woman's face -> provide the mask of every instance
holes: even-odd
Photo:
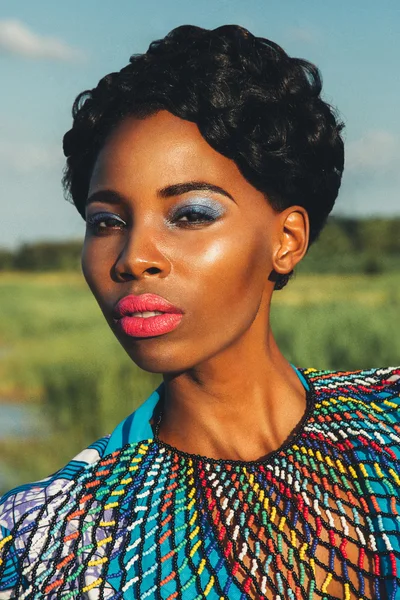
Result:
[[[273,255],[282,238],[282,214],[274,211],[262,193],[256,190],[240,173],[234,162],[218,153],[204,140],[195,124],[178,118],[165,110],[144,119],[128,118],[112,131],[99,154],[91,178],[86,212],[87,228],[82,259],[84,275],[109,325],[133,361],[145,370],[163,373],[184,371],[202,363],[240,341],[253,326],[261,327],[266,332],[268,308],[274,284],[267,279],[273,268]],[[169,332],[145,337],[130,335],[121,326],[121,320],[115,318],[115,308],[121,299],[132,294],[139,295],[146,293],[157,294],[183,311],[177,326]],[[260,311],[265,315],[261,320],[256,318]]]

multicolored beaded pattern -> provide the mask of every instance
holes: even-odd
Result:
[[[288,444],[262,461],[248,463],[208,459],[184,454],[152,438],[125,447],[81,470],[69,484],[47,490],[45,501],[20,515],[11,531],[0,542],[0,597],[25,600],[86,598],[91,599],[242,599],[306,600],[318,599],[400,599],[400,492],[400,428],[399,419],[400,368],[389,368],[343,373],[300,369],[312,388],[308,411],[301,428]]]

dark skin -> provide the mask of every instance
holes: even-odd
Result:
[[[202,137],[196,125],[178,118],[165,110],[141,120],[131,117],[114,129],[98,155],[91,178],[86,214],[88,220],[97,219],[97,226],[88,226],[82,259],[84,275],[110,326],[131,359],[144,370],[162,373],[165,385],[165,399],[159,438],[183,451],[215,458],[249,461],[261,459],[284,443],[302,419],[306,406],[305,390],[292,367],[279,350],[270,327],[270,308],[274,285],[272,273],[289,273],[304,256],[308,245],[309,225],[307,212],[300,206],[292,206],[281,212],[275,211],[264,196],[243,177],[234,162],[215,151]],[[113,320],[113,310],[120,299],[131,294],[156,293],[184,311],[183,319],[176,329],[166,334],[145,338],[136,338],[125,335]],[[343,598],[343,585],[334,578],[329,585],[329,593],[338,598]],[[357,544],[348,543],[346,551],[352,565],[358,564]],[[315,576],[319,590],[325,581],[326,570],[317,566]],[[329,561],[328,551],[319,544],[317,557],[325,566]],[[358,581],[355,570],[349,566],[349,577],[357,589]],[[328,533],[325,527],[321,534],[322,543],[329,544]],[[242,581],[248,575],[240,568],[236,576]],[[260,597],[253,585],[248,597]],[[349,528],[350,537],[358,538],[353,526]],[[234,563],[238,558],[231,554],[227,559]],[[365,566],[372,570],[371,558]]]
[[[234,162],[215,151],[202,137],[196,124],[178,118],[164,110],[144,119],[128,118],[112,131],[98,155],[91,178],[86,213],[87,219],[106,213],[95,229],[88,227],[82,258],[84,275],[107,321],[131,359],[144,370],[162,373],[165,384],[165,403],[159,438],[183,451],[212,457],[250,461],[260,459],[277,448],[286,440],[303,416],[306,404],[304,388],[291,366],[279,350],[270,327],[270,306],[274,285],[270,273],[289,273],[306,253],[310,223],[306,211],[302,206],[292,206],[281,212],[275,211],[264,196],[243,177]],[[119,330],[111,316],[115,305],[126,294],[157,293],[185,312],[177,329],[166,334],[145,338],[129,337]],[[212,219],[191,215],[177,216],[177,209],[191,203],[212,208]],[[177,185],[190,183],[191,191]],[[218,190],[203,189],[214,185]]]

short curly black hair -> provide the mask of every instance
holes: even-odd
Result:
[[[73,104],[73,127],[64,135],[63,148],[67,161],[63,178],[64,190],[83,218],[91,174],[97,155],[111,129],[127,116],[146,117],[164,109],[181,118],[196,123],[202,136],[215,150],[234,161],[247,181],[264,194],[273,208],[279,212],[292,205],[302,205],[308,212],[310,223],[309,245],[315,241],[332,209],[339,190],[344,163],[343,141],[340,134],[343,126],[332,108],[321,99],[322,80],[318,68],[306,60],[291,57],[279,46],[270,40],[252,35],[248,30],[236,25],[227,25],[211,30],[185,24],[174,29],[162,39],[152,42],[146,53],[131,56],[129,64],[119,71],[102,77],[96,88],[80,93]],[[291,274],[277,277],[274,289],[282,289]]]

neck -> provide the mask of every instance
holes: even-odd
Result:
[[[175,376],[164,375],[164,397],[163,410],[159,433],[159,439],[184,452],[203,455],[215,459],[252,461],[260,459],[280,447],[291,434],[303,417],[306,407],[306,395],[305,390],[293,368],[280,352],[270,331],[266,343],[261,347],[249,342],[231,348],[191,370]]]

